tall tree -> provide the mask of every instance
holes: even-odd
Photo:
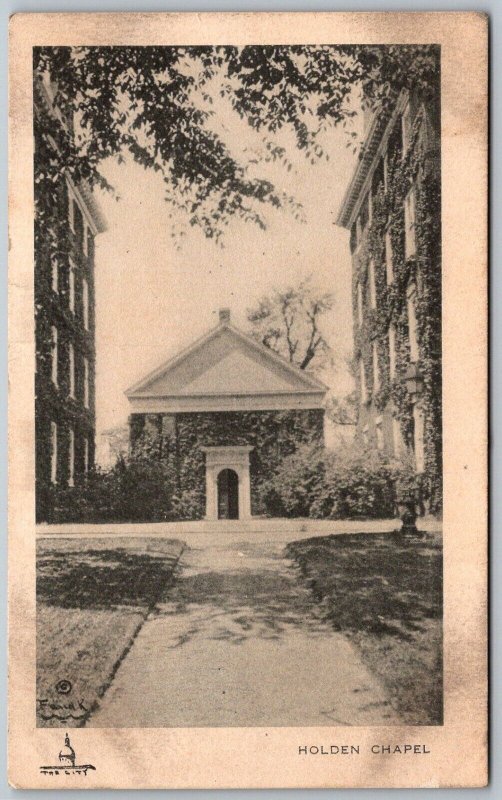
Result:
[[[265,227],[262,210],[265,203],[281,209],[295,203],[266,180],[249,176],[248,164],[239,162],[208,124],[214,91],[227,98],[236,112],[266,138],[268,156],[285,160],[285,151],[269,138],[285,127],[293,132],[297,147],[313,162],[324,155],[318,139],[327,126],[347,123],[355,112],[349,101],[354,88],[361,93],[363,106],[385,110],[402,88],[414,88],[424,93],[432,92],[439,82],[439,49],[434,46],[308,46],[187,47],[46,47],[34,49],[34,72],[36,81],[49,73],[56,88],[55,104],[63,111],[60,119],[41,110],[36,122],[50,146],[51,156],[36,163],[36,212],[49,220],[57,179],[65,169],[75,180],[108,186],[99,168],[106,158],[130,153],[137,162],[162,174],[166,187],[166,199],[186,211],[190,225],[200,226],[208,237],[220,238],[230,219],[235,216]],[[65,120],[73,123],[75,136],[68,138],[63,129]]]
[[[248,320],[251,324],[251,332],[254,337],[301,369],[318,369],[325,365],[331,349],[321,329],[321,316],[332,308],[333,299],[331,294],[318,292],[312,285],[310,277],[295,287],[289,287],[262,298],[254,309],[248,310]]]

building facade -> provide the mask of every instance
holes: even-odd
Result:
[[[349,229],[353,282],[354,367],[359,400],[358,437],[367,445],[392,458],[411,460],[423,486],[423,495],[431,510],[438,511],[441,507],[442,456],[441,389],[441,280],[440,123],[439,90],[422,94],[403,91],[391,110],[368,116],[364,141],[356,170],[348,187],[338,215],[337,224]]]
[[[222,309],[218,326],[126,392],[131,406],[130,427],[132,455],[147,447],[149,455],[163,461],[169,476],[173,515],[189,519],[246,519],[263,513],[262,491],[281,459],[295,450],[300,443],[314,441],[322,443],[324,434],[324,414],[323,403],[327,387],[311,375],[297,368],[232,325],[229,310]]]
[[[35,398],[36,474],[36,514],[38,522],[47,519],[51,505],[51,485],[70,486],[93,465],[95,441],[95,306],[94,255],[96,235],[105,230],[104,220],[89,188],[82,184],[77,187],[68,175],[63,172],[51,192],[51,203],[47,202],[46,187],[43,181],[35,184],[35,203],[37,211],[35,222],[35,329],[36,353]],[[34,149],[35,174],[43,174],[43,166],[58,156],[66,138],[73,136],[72,126],[54,104],[54,88],[48,80],[35,80]]]

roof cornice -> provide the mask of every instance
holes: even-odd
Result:
[[[77,185],[71,178],[67,170],[65,170],[65,176],[72,189],[76,196],[82,211],[90,223],[94,234],[98,233],[102,233],[107,230],[107,226],[105,218],[99,204],[94,195],[91,187],[86,181],[82,181]],[[47,113],[58,120],[68,136],[72,135],[60,111],[55,107],[53,99],[40,76],[35,82],[34,99],[36,108],[37,101],[43,104]],[[56,142],[50,137],[55,148],[59,149]]]
[[[382,112],[374,114],[358,157],[358,163],[341,203],[335,223],[339,226],[350,229],[357,215],[367,187],[370,181],[374,167],[385,146],[397,117],[404,109],[408,96],[408,92],[403,90],[399,96],[394,107],[391,112]]]

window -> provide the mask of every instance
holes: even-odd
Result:
[[[392,242],[390,228],[387,228],[385,235],[385,255],[386,275],[386,279],[387,285],[392,284],[394,278],[393,271],[393,259]]]
[[[369,435],[368,437],[369,428],[367,424],[363,429],[363,441],[365,445],[368,445],[369,439]]]
[[[411,117],[410,106],[408,102],[401,117],[402,132],[403,152],[403,157],[406,152],[410,144],[411,136]]]
[[[351,228],[350,233],[350,249],[351,253],[354,253],[357,247],[358,242],[357,239],[357,222],[354,222]]]
[[[357,285],[357,317],[359,326],[362,326],[363,322],[363,301],[362,288],[360,282]]]
[[[392,421],[393,448],[394,455],[397,459],[402,453],[402,440],[401,429],[399,420],[393,416]]]
[[[89,296],[88,281],[83,277],[82,284],[82,293],[83,319],[84,325],[87,330],[89,329]]]
[[[73,192],[70,186],[68,184],[68,217],[70,228],[75,233],[75,220],[74,216],[75,202]]]
[[[75,358],[74,347],[70,342],[69,347],[69,395],[71,398],[75,398]]]
[[[90,228],[88,228],[87,239],[87,253],[88,257],[92,262],[94,258],[94,236]]]
[[[419,358],[419,350],[417,334],[416,301],[416,288],[414,284],[409,284],[407,291],[408,330],[409,336],[410,360],[412,362],[416,362]]]
[[[51,260],[51,281],[52,291],[57,294],[59,290],[59,271],[57,259],[53,258]]]
[[[416,251],[415,222],[415,191],[413,186],[405,197],[404,206],[405,259],[407,259],[415,255]]]
[[[376,341],[373,341],[372,346],[372,354],[373,376],[373,396],[379,391],[380,387],[380,376],[378,360],[378,350]]]
[[[381,452],[384,448],[384,443],[383,424],[382,417],[380,416],[375,419],[375,428],[377,449]]]
[[[56,327],[52,325],[51,330],[51,378],[54,385],[58,387],[58,332]]]
[[[365,370],[363,359],[361,358],[359,362],[360,372],[360,382],[361,402],[366,404],[367,400],[367,390]]]
[[[84,357],[83,364],[83,374],[84,392],[84,396],[83,398],[85,407],[88,408],[89,406],[89,370],[88,359]]]
[[[73,213],[74,219],[74,231],[78,244],[83,251],[84,225],[84,221],[82,213],[79,207],[75,201]]]
[[[82,233],[82,247],[84,255],[87,256],[88,254],[88,226],[86,222],[84,220],[83,224]]]
[[[75,460],[75,437],[74,430],[70,427],[69,434],[68,464],[68,482],[69,486],[74,486]]]
[[[421,408],[420,408],[415,404],[413,408],[414,432],[414,444],[415,464],[416,470],[419,474],[424,471],[425,462],[424,443],[424,416]]]
[[[383,179],[384,191],[387,192],[388,186],[388,156],[386,152],[383,158]]]
[[[86,474],[89,470],[89,441],[87,437],[84,437],[83,442],[83,449],[84,467],[84,471]]]
[[[369,295],[370,299],[370,307],[374,309],[377,305],[375,275],[375,270],[374,261],[371,259],[369,263],[368,270]]]
[[[385,187],[384,160],[383,155],[379,160],[373,174],[371,187],[371,196],[376,198],[381,189]]]
[[[57,483],[57,459],[58,455],[57,451],[58,431],[57,424],[52,421],[51,424],[51,483]]]
[[[395,337],[395,328],[393,324],[390,324],[388,331],[389,360],[389,375],[391,380],[393,380],[395,376],[396,372],[396,360]]]
[[[360,221],[361,229],[363,232],[368,223],[370,217],[369,204],[369,197],[367,193],[361,205],[359,217]]]
[[[74,262],[70,257],[69,262],[69,307],[71,312],[75,314],[75,309],[76,301],[75,303],[76,296],[75,291],[76,293],[75,286],[76,277],[75,273],[76,269]]]

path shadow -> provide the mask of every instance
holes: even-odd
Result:
[[[286,629],[294,629],[313,634],[319,629],[319,620],[315,615],[315,607],[309,592],[299,585],[292,570],[290,576],[284,571],[266,569],[260,570],[243,569],[230,571],[213,571],[179,577],[166,598],[168,606],[158,608],[157,615],[171,615],[190,614],[193,620],[189,638],[196,634],[202,634],[212,639],[219,639],[239,643],[251,637],[279,639]],[[324,633],[327,627],[323,624]]]
[[[176,559],[172,557],[134,553],[121,549],[89,549],[82,552],[53,552],[38,559],[36,586],[38,602],[63,608],[98,609],[108,609],[119,606],[143,607],[153,605],[160,592],[172,584],[172,574]]]

